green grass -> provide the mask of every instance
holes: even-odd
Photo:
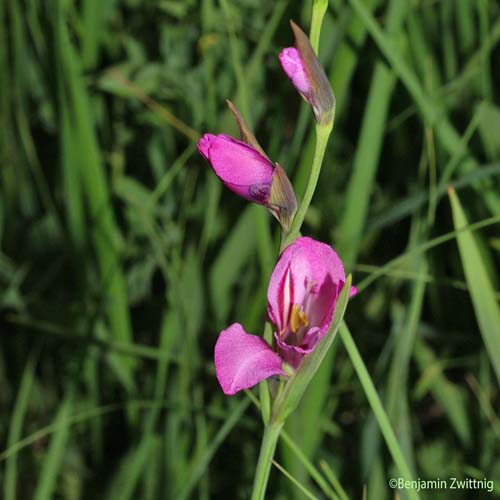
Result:
[[[280,244],[277,223],[259,206],[249,206],[222,187],[194,147],[202,132],[237,134],[225,98],[235,101],[270,158],[283,164],[301,200],[308,180],[315,147],[313,116],[282,73],[276,54],[291,43],[290,18],[309,32],[312,2],[228,0],[76,2],[0,1],[0,243],[0,385],[0,485],[2,499],[80,499],[249,498],[263,428],[256,390],[227,399],[215,380],[213,349],[219,330],[238,320],[252,333],[263,333],[267,286]],[[500,72],[500,6],[492,1],[331,0],[318,3],[327,8],[318,50],[337,99],[336,120],[312,203],[301,232],[331,244],[340,254],[360,293],[348,303],[345,321],[280,438],[267,498],[394,499],[389,477],[489,479],[500,492],[500,237]],[[406,490],[400,498],[442,499],[443,491]],[[470,498],[471,491],[461,490],[453,498]]]

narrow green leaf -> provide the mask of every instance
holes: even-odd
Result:
[[[273,460],[273,465],[288,479],[308,498],[312,500],[318,500],[318,497],[314,496],[308,489],[304,487],[300,481],[299,481],[284,468],[280,464]]]
[[[7,449],[12,446],[20,439],[23,424],[29,401],[34,375],[34,369],[36,365],[36,357],[31,355],[24,370],[11,419],[7,441]],[[7,460],[5,466],[4,485],[4,489],[5,500],[15,500],[16,496],[17,464],[17,459],[16,455],[11,455]]]
[[[385,440],[395,464],[397,467],[401,476],[406,480],[412,480],[412,474],[406,461],[400,444],[397,439],[373,382],[362,358],[346,324],[343,321],[340,330],[340,335],[361,383],[366,396],[375,415],[377,422]],[[416,490],[411,489],[406,491],[409,498],[418,500],[419,496]]]
[[[212,439],[209,447],[205,451],[192,465],[189,476],[183,485],[182,490],[175,495],[176,499],[181,500],[189,498],[191,492],[203,475],[220,446],[239,421],[250,404],[250,399],[244,399],[239,404],[235,405],[233,409],[226,419],[224,423],[216,434]]]
[[[34,500],[48,500],[54,497],[55,492],[60,471],[64,463],[65,454],[69,437],[69,418],[73,404],[73,399],[71,395],[67,395],[60,407],[55,420],[55,431],[48,450],[43,460],[37,485],[35,492],[33,496]]]
[[[421,373],[421,383],[416,385],[417,389],[424,384],[428,387],[436,401],[442,406],[449,420],[451,425],[465,446],[469,446],[471,441],[471,430],[467,413],[467,402],[465,391],[459,386],[449,381],[443,373],[436,357],[431,349],[427,346],[423,340],[417,338],[413,354]],[[422,392],[421,397],[423,397],[423,391],[417,391]]]
[[[147,435],[138,446],[128,453],[121,463],[117,473],[113,479],[108,491],[107,500],[127,500],[132,498],[142,474],[148,458],[152,450],[154,443],[153,435]]]
[[[455,127],[446,115],[441,102],[426,93],[415,74],[409,66],[395,43],[387,34],[383,32],[378,22],[362,0],[348,0],[353,8],[363,21],[378,47],[387,58],[392,68],[407,88],[419,110],[426,124],[435,128],[436,135],[443,147],[451,154],[460,151],[467,160],[462,163],[460,167],[461,172],[467,172],[477,168],[477,162],[466,145],[462,143],[461,138]],[[485,202],[493,214],[500,213],[500,201],[497,197],[495,190],[490,186],[478,185],[474,188],[480,191]]]
[[[392,95],[396,82],[396,75],[384,64],[378,61],[371,83],[362,123],[360,135],[353,161],[352,173],[348,184],[344,211],[339,224],[337,243],[339,253],[343,258],[346,269],[350,269],[356,260],[360,244],[366,225],[366,219],[369,212],[369,202],[373,192],[374,184],[385,135],[387,118]],[[387,29],[392,33],[399,33],[408,9],[408,3],[397,0],[392,0],[387,11]]]
[[[478,323],[489,357],[500,383],[500,309],[495,297],[495,291],[487,271],[487,267],[474,235],[469,231],[462,231],[456,235],[466,280]],[[455,229],[460,229],[468,225],[467,219],[455,190],[450,189],[449,193]]]

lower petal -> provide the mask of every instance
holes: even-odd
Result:
[[[305,356],[311,353],[322,338],[324,334],[319,327],[313,327],[307,332],[299,345],[295,345],[289,344],[284,341],[275,333],[275,341],[282,358],[291,366],[296,369],[299,365],[303,358]]]
[[[275,334],[275,338],[276,344],[281,355],[285,362],[289,365],[295,369],[298,367],[304,356],[312,352],[313,348],[306,348],[299,346],[290,345],[282,340]]]
[[[240,390],[252,387],[261,381],[273,375],[285,375],[281,368],[282,360],[261,337],[247,334],[239,323],[235,323],[221,332],[215,346],[214,359],[217,378],[224,393],[231,396]]]

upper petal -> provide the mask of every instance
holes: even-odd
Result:
[[[324,333],[329,326],[333,315],[334,309],[338,294],[345,280],[345,271],[341,260],[334,250],[330,246],[307,237],[297,239],[297,243],[303,251],[310,264],[312,277],[314,283],[306,310],[311,325],[315,325],[320,327],[321,333]]]
[[[311,271],[308,260],[299,246],[292,244],[284,250],[279,259],[271,276],[269,284],[267,296],[268,302],[268,313],[270,318],[280,331],[287,325],[291,309],[294,304],[301,304],[308,291],[309,281],[311,275]]]
[[[300,237],[292,244],[301,248],[309,262],[311,268],[313,281],[319,286],[324,282],[328,275],[335,284],[346,280],[343,264],[340,258],[334,250],[328,245],[308,237]]]
[[[252,387],[261,381],[273,375],[285,375],[281,368],[282,360],[261,337],[247,334],[239,323],[235,323],[221,332],[215,346],[214,358],[217,378],[225,394],[232,395],[241,390]]]

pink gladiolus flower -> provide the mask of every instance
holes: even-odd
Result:
[[[198,141],[198,150],[210,164],[216,174],[229,189],[245,199],[264,205],[268,204],[271,190],[271,185],[275,168],[271,162],[252,147],[243,142],[223,134],[218,135],[206,134]]]
[[[284,250],[271,276],[267,297],[269,318],[275,326],[274,341],[274,350],[260,337],[246,333],[241,325],[236,323],[220,333],[215,348],[215,364],[217,377],[225,394],[232,395],[240,390],[248,388],[273,375],[283,375],[282,364],[284,362],[296,369],[305,355],[312,352],[331,324],[337,299],[346,279],[343,265],[339,257],[331,247],[307,237],[301,237]],[[355,293],[355,289],[351,289],[351,295]]]

